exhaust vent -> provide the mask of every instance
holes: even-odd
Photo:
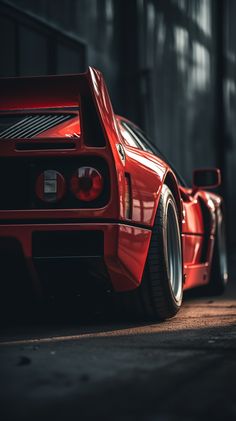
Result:
[[[45,131],[50,129],[74,117],[74,114],[63,114],[56,113],[52,114],[27,114],[15,116],[10,115],[0,116],[0,139],[19,139],[23,138],[25,139],[34,137]]]

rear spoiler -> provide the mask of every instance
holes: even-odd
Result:
[[[27,77],[0,78],[0,111],[5,111],[31,109],[66,107],[78,107],[80,96],[84,94],[88,94],[89,88],[93,88],[90,83],[93,77],[93,73],[99,73],[95,69],[89,68],[86,73],[84,73],[73,75],[63,75]]]
[[[75,75],[51,76],[8,78],[0,78],[0,114],[3,112],[19,111],[52,108],[58,108],[75,107],[80,108],[81,127],[81,131],[83,139],[89,146],[104,146],[104,137],[109,138],[109,142],[113,144],[112,150],[117,140],[118,131],[115,117],[105,83],[102,74],[96,69],[89,67],[87,72]]]

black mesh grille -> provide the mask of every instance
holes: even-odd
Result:
[[[52,114],[24,114],[16,116],[8,115],[0,116],[0,139],[28,138],[32,138],[39,134],[56,126],[74,117],[74,114],[63,114],[56,113]]]

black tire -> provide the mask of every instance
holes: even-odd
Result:
[[[209,295],[219,295],[223,294],[226,288],[227,283],[228,279],[228,273],[227,256],[226,243],[225,222],[224,213],[222,208],[217,208],[217,221],[215,237],[215,242],[213,254],[211,271],[209,284],[206,287],[206,293]]]
[[[117,294],[117,298],[122,306],[123,313],[134,319],[151,320],[163,320],[174,316],[180,308],[182,302],[183,290],[183,275],[182,252],[181,236],[179,224],[178,211],[174,197],[167,185],[163,185],[153,230],[147,259],[141,285],[133,291]]]

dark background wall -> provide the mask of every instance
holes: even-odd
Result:
[[[111,96],[115,111],[128,117],[140,125],[176,166],[189,183],[193,168],[217,165],[222,169],[224,181],[222,191],[227,202],[229,236],[231,244],[236,245],[235,235],[236,231],[236,189],[235,185],[236,155],[236,37],[235,19],[236,15],[236,2],[232,0],[27,0],[0,1],[0,76],[14,76],[82,72],[89,65],[99,68],[104,74]]]

